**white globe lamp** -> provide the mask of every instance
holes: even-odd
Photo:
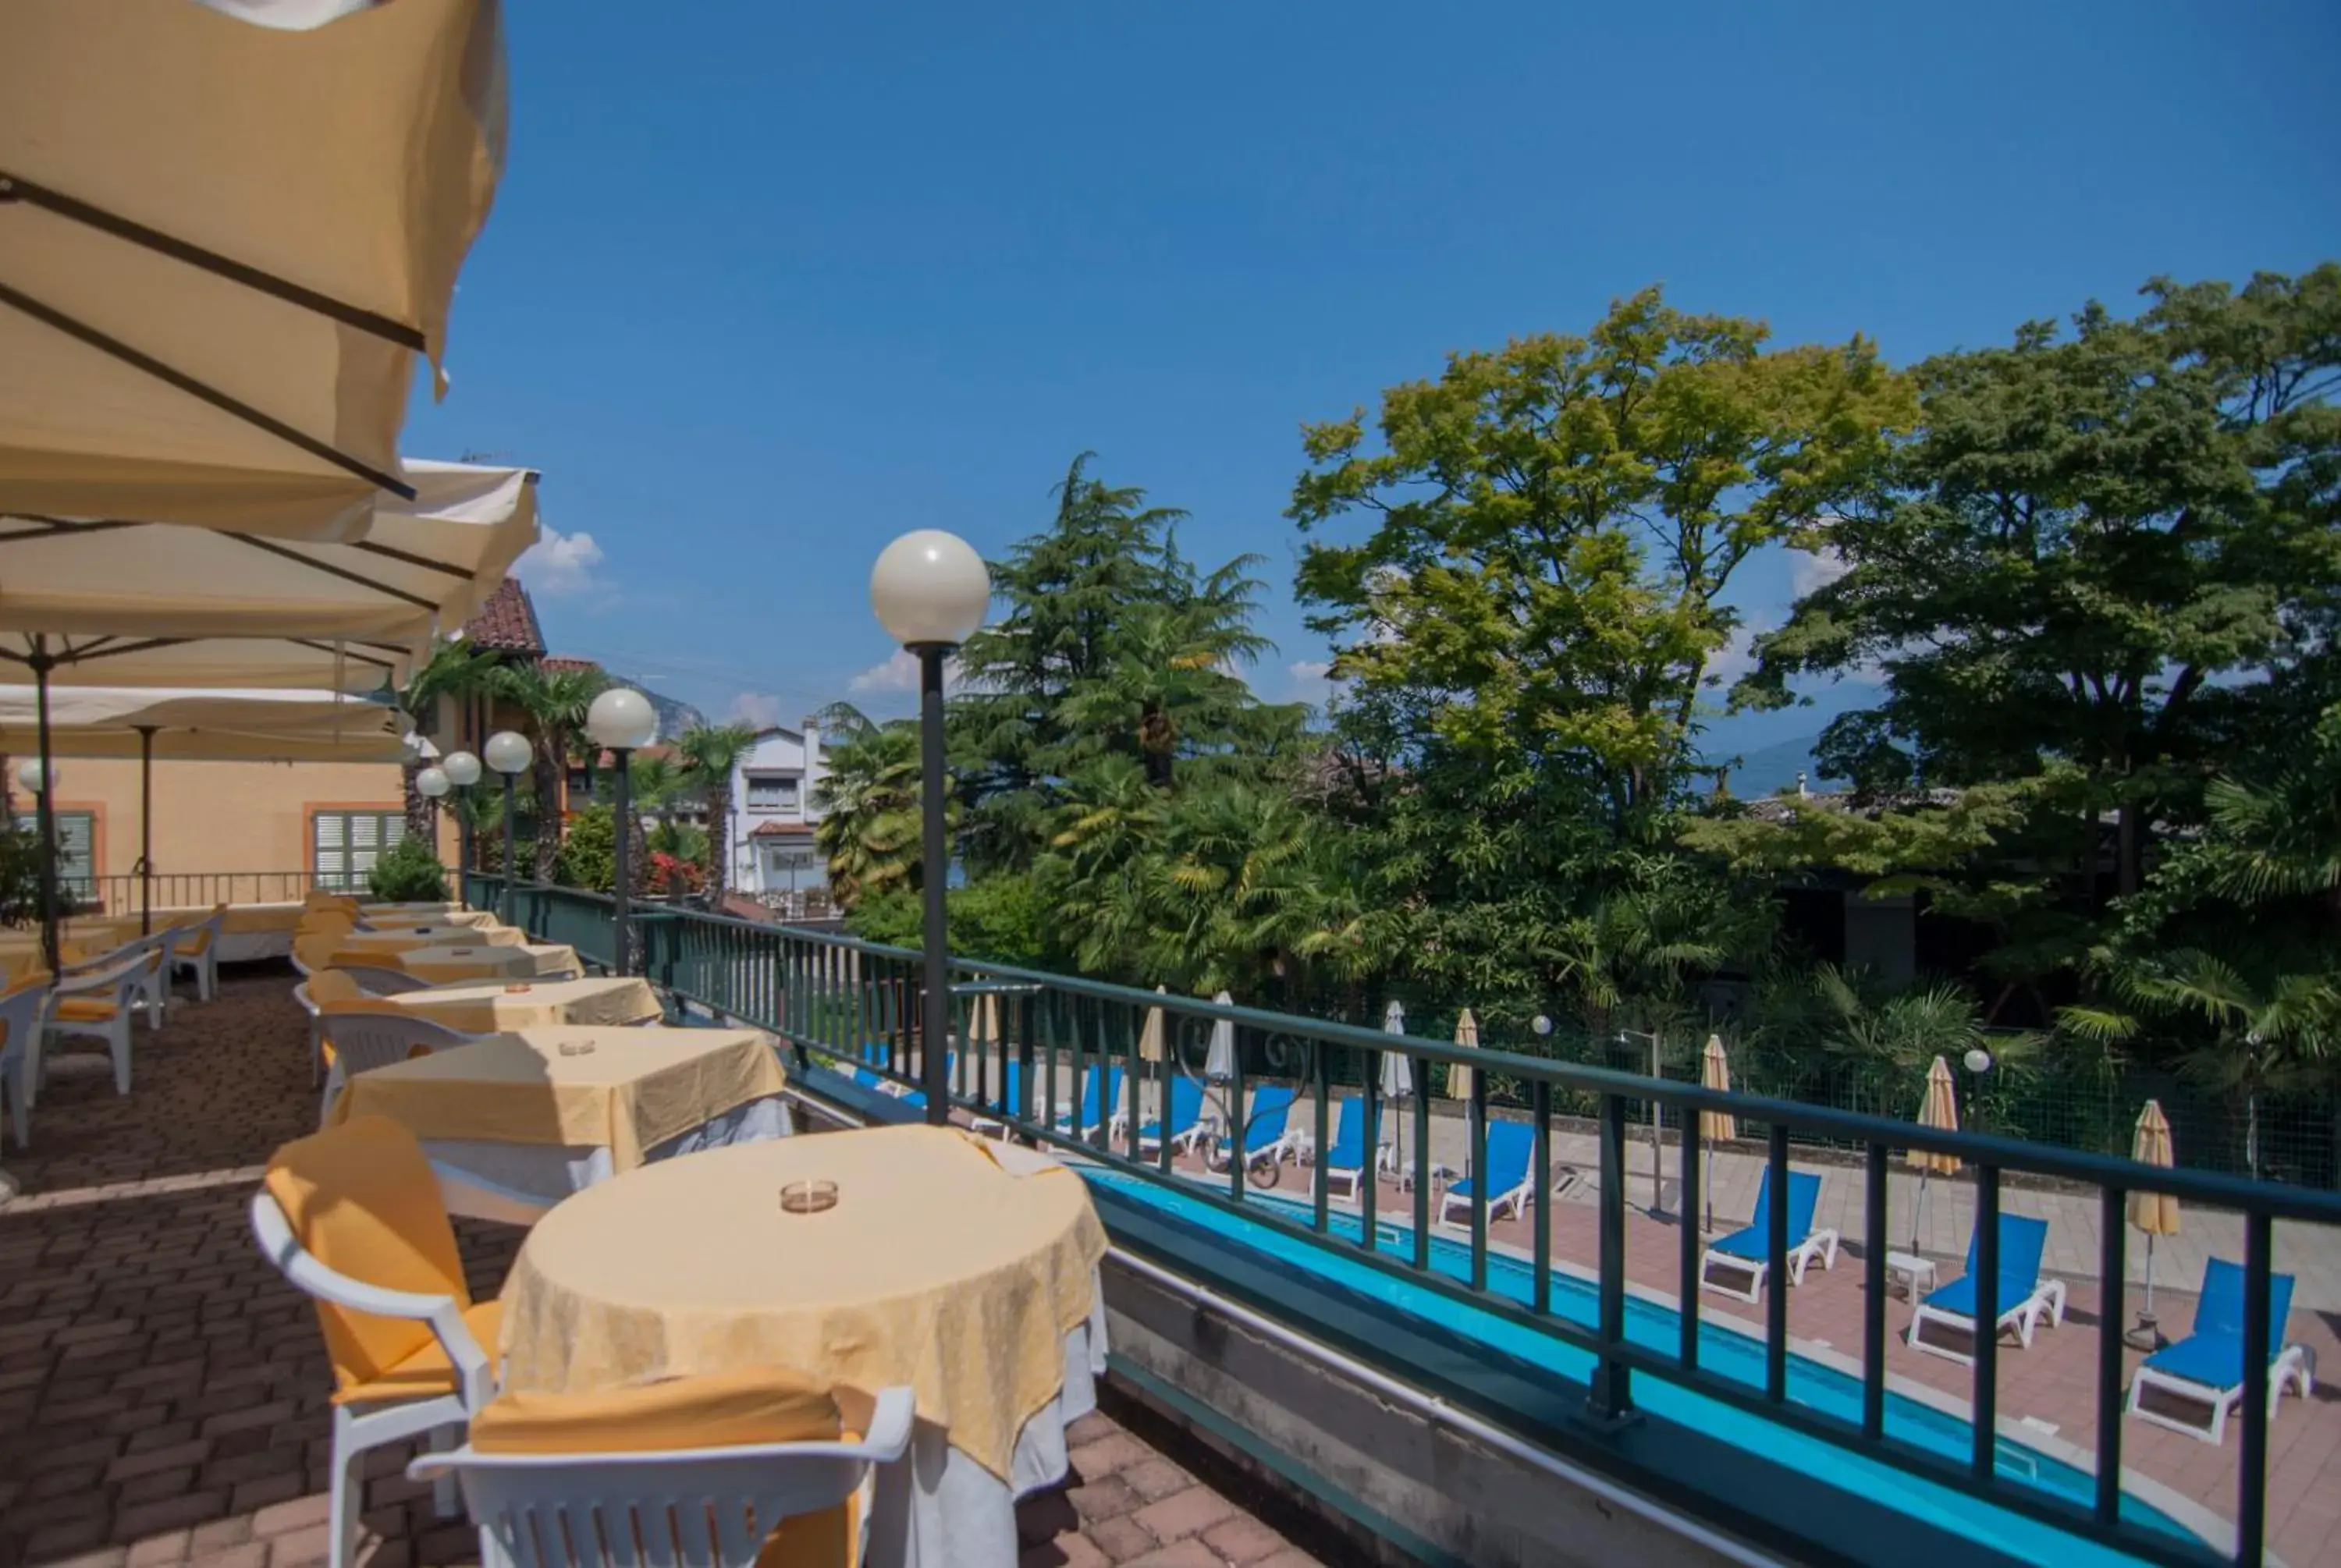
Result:
[[[524,737],[513,731],[505,730],[491,735],[483,748],[484,761],[490,769],[509,778],[526,772],[531,765],[533,753],[530,744]]]
[[[423,769],[416,775],[415,785],[417,791],[427,799],[437,799],[445,796],[452,786],[448,774],[440,767],[433,766]]]
[[[872,569],[870,589],[872,610],[884,630],[906,649],[960,646],[983,624],[991,599],[988,573],[980,554],[959,536],[939,530],[920,530],[902,535],[885,547]]]
[[[613,687],[595,697],[589,710],[586,725],[588,735],[599,747],[614,751],[630,751],[649,744],[657,735],[657,714],[643,693],[625,687]]]
[[[36,796],[44,791],[45,784],[54,783],[60,774],[53,766],[45,770],[39,758],[30,758],[21,763],[16,771],[17,783],[27,791]]]
[[[460,749],[445,756],[440,765],[452,785],[457,788],[467,788],[479,782],[482,776],[482,766],[479,758],[468,750]]]

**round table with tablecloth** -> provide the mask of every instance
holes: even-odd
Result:
[[[814,1135],[718,1149],[623,1174],[563,1203],[531,1231],[502,1294],[505,1386],[521,1391],[580,1392],[753,1365],[784,1365],[869,1390],[906,1384],[916,1393],[919,1421],[910,1453],[879,1473],[870,1523],[869,1568],[1012,1568],[1018,1559],[1014,1499],[1064,1476],[1066,1424],[1092,1408],[1106,1347],[1098,1267],[1108,1245],[1081,1178],[1052,1159],[922,1125]],[[805,1178],[835,1183],[835,1206],[803,1215],[782,1208],[782,1189]]]
[[[393,994],[383,999],[446,1027],[468,1033],[485,1033],[548,1025],[627,1025],[647,1023],[662,1017],[663,1010],[653,990],[639,978],[612,976],[561,980],[451,985]]]

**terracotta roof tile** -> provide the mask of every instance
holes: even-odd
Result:
[[[567,656],[547,656],[539,659],[539,668],[545,673],[558,673],[595,671],[601,669],[597,661],[589,659]]]
[[[752,839],[810,839],[815,830],[812,825],[801,822],[782,822],[774,821],[759,824],[748,835]]]
[[[486,601],[463,627],[465,638],[479,647],[499,651],[542,657],[545,650],[540,628],[530,597],[516,579],[507,576],[501,581]]]

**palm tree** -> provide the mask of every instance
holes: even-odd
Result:
[[[2142,1015],[2207,1025],[2213,1039],[2181,1057],[2181,1069],[2198,1082],[2244,1099],[2246,1168],[2256,1180],[2263,1175],[2260,1116],[2264,1096],[2318,1088],[2330,1083],[2341,1048],[2341,980],[2264,943],[2234,956],[2183,948],[2154,958],[2137,958],[2101,948],[2092,955],[2092,966],[2119,1006],[2076,1006],[2059,1009],[2058,1027],[2078,1037],[2105,1045],[2128,1040],[2140,1032]]]
[[[709,897],[719,907],[727,888],[731,858],[732,782],[740,762],[756,745],[757,732],[752,726],[733,725],[697,727],[682,734],[675,747],[682,759],[686,777],[696,783],[708,804],[711,854]]]
[[[491,689],[497,669],[497,654],[464,640],[443,640],[435,645],[429,658],[413,672],[405,687],[398,694],[398,705],[419,728],[431,725],[442,699],[475,697]],[[416,782],[427,761],[411,750],[403,762],[403,804],[407,836],[436,847],[436,803],[421,793]]]
[[[1256,701],[1248,686],[1231,669],[1258,656],[1269,641],[1248,628],[1253,584],[1244,574],[1258,558],[1241,557],[1205,579],[1190,595],[1170,602],[1134,606],[1116,631],[1116,652],[1097,678],[1071,691],[1059,706],[1058,718],[1074,736],[1101,738],[1116,749],[1133,751],[1142,760],[1150,784],[1170,788],[1180,747],[1191,731],[1221,731]]]
[[[526,715],[533,744],[532,768],[539,809],[534,872],[538,883],[552,882],[563,830],[558,803],[562,799],[563,770],[582,735],[592,701],[612,683],[599,669],[564,670],[550,672],[534,666],[503,666],[497,670],[490,687],[495,694],[519,706]]]
[[[840,905],[850,909],[860,898],[897,888],[917,888],[921,877],[921,767],[919,726],[901,721],[885,725],[830,752],[828,773],[815,789],[814,804],[825,813],[815,830],[815,843],[827,858],[830,884]]]

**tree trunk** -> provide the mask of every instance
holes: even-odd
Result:
[[[417,779],[424,765],[421,759],[410,756],[402,764],[405,834],[431,847],[435,854],[437,849],[436,832],[436,804],[418,789]]]
[[[541,885],[553,882],[562,834],[563,816],[561,802],[561,765],[548,745],[540,745],[534,751],[532,766],[537,796],[537,831],[533,858],[533,879]]]
[[[731,799],[728,777],[721,781],[711,780],[708,790],[710,811],[710,858],[708,886],[712,908],[720,912],[729,886]]]

